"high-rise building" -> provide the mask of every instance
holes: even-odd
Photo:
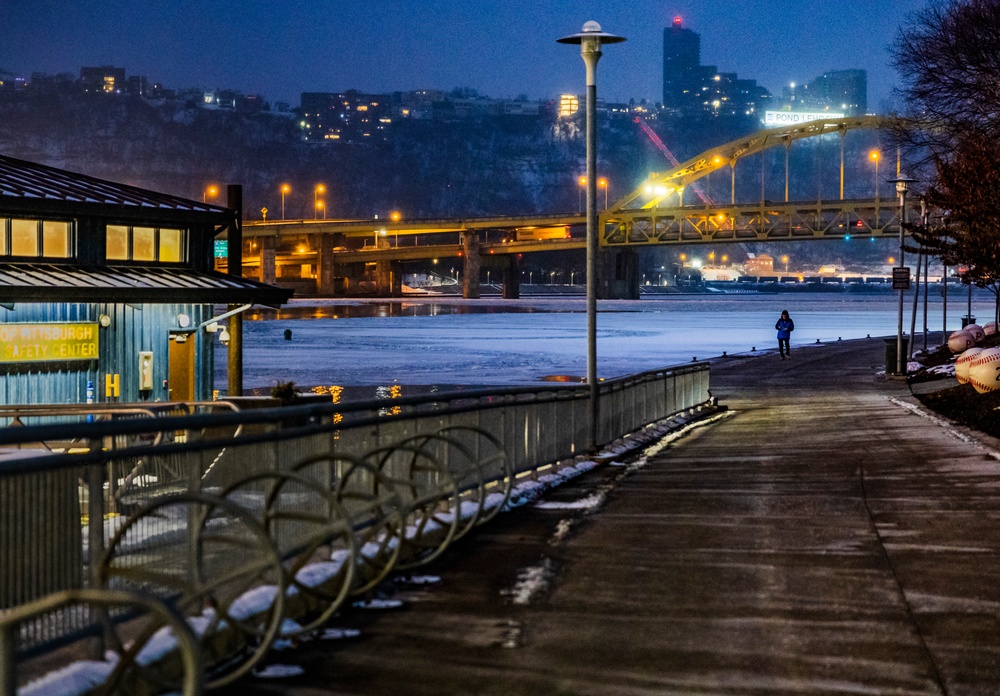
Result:
[[[690,107],[699,97],[694,91],[700,69],[700,36],[692,30],[682,27],[682,17],[675,17],[671,26],[664,29],[663,53],[663,104],[665,108],[682,110]]]
[[[745,116],[760,112],[771,99],[771,94],[754,80],[741,79],[734,73],[720,73],[716,65],[701,65],[699,34],[683,27],[681,17],[675,17],[671,26],[664,29],[663,68],[663,107],[675,113],[684,115]]]
[[[850,116],[866,114],[867,108],[867,74],[865,70],[853,69],[849,70],[831,70],[816,78],[808,86],[809,100],[817,105],[827,106],[832,109],[840,111]]]

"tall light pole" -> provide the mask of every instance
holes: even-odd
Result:
[[[907,222],[906,196],[910,184],[915,180],[901,175],[889,182],[895,184],[897,192],[899,196],[900,212],[899,239],[899,269],[905,268],[904,261],[904,229]],[[907,366],[903,361],[904,352],[902,334],[903,328],[904,295],[906,288],[901,285],[899,290],[898,307],[897,348],[896,361],[896,374],[905,375]],[[907,287],[909,283],[908,277],[906,283]]]
[[[879,196],[879,169],[880,153],[876,150],[872,150],[869,155],[870,159],[874,161],[875,167],[875,199],[878,200]]]
[[[601,45],[623,42],[625,38],[603,32],[598,22],[590,20],[584,24],[580,33],[558,39],[560,43],[579,44],[582,57],[586,67],[586,154],[587,200],[586,204],[587,222],[586,226],[587,244],[586,262],[587,314],[587,378],[590,399],[590,448],[595,449],[597,445],[599,420],[599,388],[597,374],[596,341],[597,286],[598,222],[596,197],[597,187],[596,165],[597,151],[596,126],[596,71],[598,62],[602,54]]]
[[[320,194],[325,193],[325,186],[322,184],[317,184],[314,189],[314,219],[318,219],[318,216],[320,209],[324,209],[324,207],[319,199]],[[324,213],[324,220],[325,218],[325,211]]]
[[[604,189],[605,197],[605,205],[604,209],[607,210],[608,208],[608,190],[609,186],[607,178],[601,177],[603,178],[598,179],[598,187]]]
[[[282,220],[286,219],[285,218],[285,196],[289,193],[291,189],[288,184],[282,184],[280,188],[281,196],[281,200]]]
[[[219,192],[219,187],[213,184],[206,187],[206,188],[203,192],[203,202],[207,202],[207,198],[211,197],[213,199],[218,196]]]

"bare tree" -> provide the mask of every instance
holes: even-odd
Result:
[[[906,134],[910,142],[928,148],[934,159],[949,159],[957,141],[972,134],[994,139],[1000,137],[1000,0],[933,0],[929,6],[910,15],[900,30],[892,49],[894,63],[903,81],[897,92],[906,106]]]
[[[927,201],[945,213],[951,224],[913,232],[914,238],[949,265],[961,264],[967,267],[967,278],[977,286],[991,289],[995,297],[995,314],[1000,314],[1000,127],[1000,0],[933,0],[929,6],[910,15],[901,28],[893,48],[894,63],[904,82],[897,92],[906,106],[906,114],[895,122],[894,131],[909,152],[911,161],[922,164],[928,182]]]

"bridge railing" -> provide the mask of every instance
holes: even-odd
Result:
[[[428,562],[455,540],[505,507],[512,490],[587,453],[590,393],[585,385],[553,386],[460,392],[344,405],[324,404],[212,414],[73,424],[72,453],[31,446],[66,437],[67,424],[0,428],[0,452],[7,448],[0,460],[0,614],[61,591],[91,588],[153,594],[187,616],[201,638],[206,663],[243,652],[245,660],[208,683],[216,686],[242,675],[267,651],[287,616],[313,626],[331,615],[347,596],[369,590],[394,570]],[[598,443],[608,443],[664,419],[708,403],[709,366],[699,363],[652,371],[602,383]],[[83,636],[99,635],[130,660],[137,660],[127,647],[148,640],[125,609],[93,610],[87,605],[59,609],[19,622],[17,654],[27,658]],[[108,441],[132,445],[106,448]]]

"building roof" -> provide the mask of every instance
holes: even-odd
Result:
[[[61,263],[18,263],[0,263],[0,302],[58,302],[165,303],[248,303],[278,306],[288,301],[293,291],[212,271],[199,271],[186,267],[142,266],[91,266]]]
[[[0,155],[0,206],[18,201],[59,202],[74,204],[94,204],[118,206],[137,209],[201,213],[228,214],[227,209],[221,207],[123,184],[112,182],[35,163]]]

